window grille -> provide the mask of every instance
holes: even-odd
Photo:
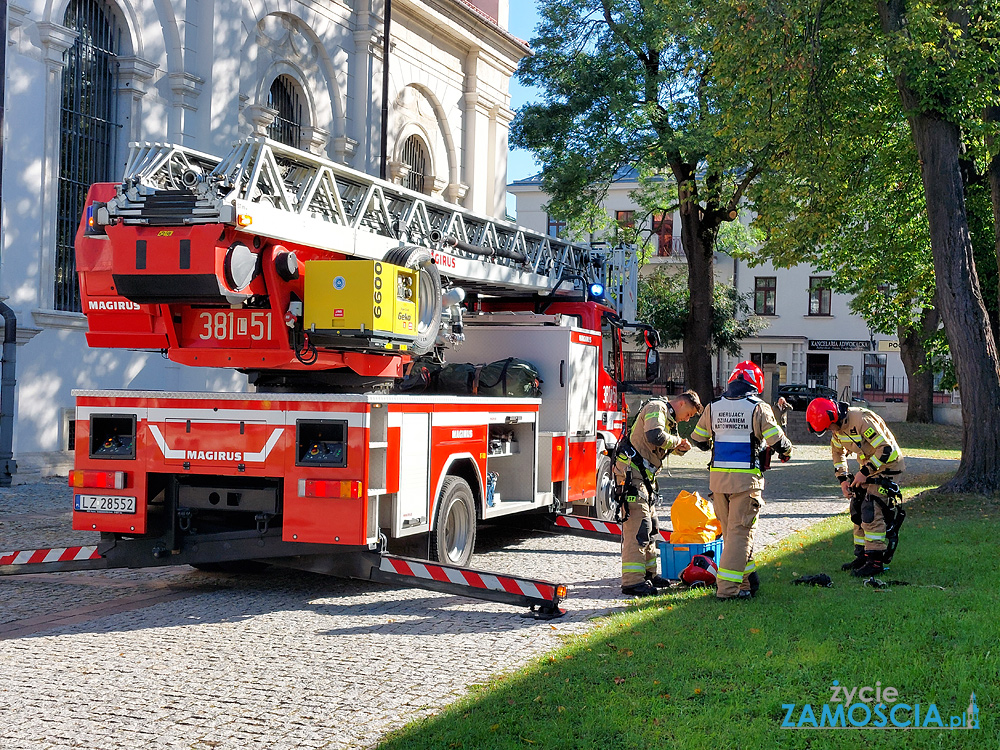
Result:
[[[56,310],[80,311],[81,307],[75,263],[74,241],[87,191],[92,183],[114,180],[115,146],[120,128],[116,95],[121,38],[113,6],[99,0],[71,0],[64,17],[64,25],[79,33],[72,47],[65,51],[62,77],[56,253],[53,305]]]
[[[274,140],[294,148],[301,148],[302,136],[302,104],[297,83],[290,77],[286,75],[281,75],[272,82],[269,93],[267,106],[279,112],[268,129],[268,137]]]
[[[404,143],[402,151],[402,161],[409,169],[402,183],[404,187],[422,193],[426,193],[427,173],[427,152],[420,138],[412,134]]]

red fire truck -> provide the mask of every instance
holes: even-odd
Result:
[[[522,598],[551,584],[534,581],[482,585],[485,575],[463,570],[473,555],[477,523],[519,513],[597,518],[589,527],[609,519],[610,460],[604,453],[619,437],[624,422],[625,350],[646,353],[641,381],[656,371],[655,333],[621,315],[635,291],[634,253],[569,244],[480,216],[266,139],[252,137],[221,159],[172,145],[134,145],[122,184],[93,185],[77,237],[77,265],[90,346],[156,350],[186,365],[236,368],[248,375],[249,393],[78,391],[77,396],[73,528],[102,533],[94,552],[62,550],[52,569],[180,564],[208,567],[251,561],[383,580],[402,575],[426,579],[416,585],[479,587],[490,598],[535,604],[551,614],[559,597]],[[468,363],[472,386],[462,395],[399,390],[414,357],[439,365]],[[489,398],[475,393],[479,368],[491,362],[529,361],[542,381],[537,398],[505,390]],[[386,555],[387,548],[423,539],[428,557],[440,566]],[[16,568],[30,559],[7,557]]]

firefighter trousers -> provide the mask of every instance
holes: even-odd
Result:
[[[651,501],[641,495],[636,501],[628,503],[629,516],[622,526],[622,587],[633,586],[641,583],[646,579],[647,575],[651,577],[657,573],[656,562],[656,549],[653,536],[658,530],[655,507]]]
[[[715,513],[721,524],[724,542],[721,559],[718,563],[717,584],[717,598],[724,599],[735,597],[741,590],[750,590],[749,575],[757,569],[752,557],[754,537],[759,513],[764,504],[760,489],[735,493],[723,493],[713,492],[712,496]]]
[[[872,481],[865,485],[866,495],[860,503],[853,501],[850,509],[851,513],[851,519],[854,524],[854,545],[863,546],[866,552],[877,551],[883,551],[887,549],[886,531],[887,526],[884,513],[877,500],[888,503],[887,492],[879,485]],[[885,476],[889,477],[895,480],[901,472],[885,472]]]

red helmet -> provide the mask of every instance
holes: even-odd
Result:
[[[736,366],[727,382],[730,383],[739,378],[756,389],[759,393],[763,393],[764,389],[764,375],[760,367],[751,361],[743,361],[736,365]]]
[[[814,434],[820,435],[838,421],[840,416],[838,403],[830,399],[821,397],[813,399],[808,405],[806,411],[806,420],[810,431]]]
[[[690,564],[681,572],[680,577],[682,581],[692,587],[705,586],[713,586],[716,584],[717,570],[717,566],[713,558],[707,555],[700,554],[694,556]]]

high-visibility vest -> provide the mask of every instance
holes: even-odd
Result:
[[[748,395],[742,398],[733,400],[722,398],[711,403],[711,425],[713,436],[714,447],[711,472],[734,472],[761,475],[758,467],[757,442],[753,430],[753,415],[757,407],[762,401],[755,395]]]

